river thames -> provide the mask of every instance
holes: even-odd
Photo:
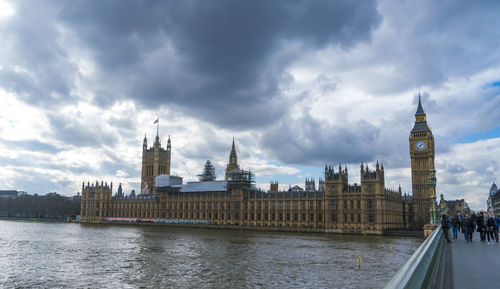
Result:
[[[10,221],[0,220],[0,283],[6,288],[56,288],[60,287],[69,288],[382,288],[392,276],[420,245],[424,238],[265,232],[141,226],[84,225],[69,223]],[[361,258],[361,269],[357,268],[357,255]],[[388,250],[392,244],[392,253]]]

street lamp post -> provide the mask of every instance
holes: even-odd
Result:
[[[430,223],[433,224],[438,224],[440,221],[439,214],[439,210],[436,201],[436,170],[433,168],[429,170],[429,174],[430,184],[432,192],[431,199],[432,206],[430,209]]]

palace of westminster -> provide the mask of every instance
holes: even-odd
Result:
[[[415,122],[409,138],[412,184],[412,195],[402,195],[401,188],[396,192],[385,187],[384,166],[377,163],[373,169],[361,163],[360,170],[360,184],[348,184],[348,168],[325,166],[324,180],[320,180],[317,189],[314,180],[307,179],[304,189],[296,186],[284,191],[279,191],[277,182],[271,182],[269,191],[265,192],[255,187],[252,172],[240,169],[238,162],[234,140],[225,173],[225,180],[216,180],[213,167],[208,160],[204,172],[200,176],[200,181],[183,183],[181,177],[170,175],[171,161],[171,141],[169,136],[166,149],[162,147],[158,134],[152,147],[148,148],[146,136],[143,143],[142,160],[141,193],[136,195],[134,191],[129,195],[124,195],[120,186],[117,193],[113,195],[113,186],[102,183],[82,184],[81,215],[81,222],[146,222],[217,225],[221,226],[258,227],[264,229],[289,228],[295,230],[309,230],[327,232],[354,232],[372,234],[383,234],[392,230],[422,230],[424,225],[429,223],[432,191],[429,178],[429,170],[434,168],[434,139],[425,117],[420,98],[415,116]]]

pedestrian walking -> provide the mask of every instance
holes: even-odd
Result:
[[[493,233],[497,244],[498,242],[499,244],[499,232],[500,222],[500,218],[496,217],[493,213],[491,217],[494,219],[495,224],[493,229]]]
[[[475,228],[474,229],[474,224],[469,214],[467,214],[463,221],[463,231],[465,235],[467,243],[468,242],[472,242],[473,233]]]
[[[456,214],[452,219],[452,225],[453,239],[458,239],[459,224],[458,217]]]
[[[495,226],[495,222],[494,218],[488,216],[488,215],[485,211],[484,215],[486,228],[486,232],[488,241],[488,245],[490,245],[490,242],[495,240],[493,231]]]
[[[484,215],[482,211],[478,214],[480,215],[477,218],[477,232],[481,233],[480,234],[480,241],[486,242],[486,236],[484,220]]]
[[[463,233],[462,226],[463,220],[463,216],[461,216],[461,212],[457,212],[458,226],[458,232],[460,232],[462,230]]]
[[[477,215],[473,213],[470,217],[473,223],[474,229],[475,230],[476,230],[477,220]]]
[[[449,239],[448,232],[450,228],[450,224],[448,219],[446,215],[443,214],[442,217],[441,223],[441,227],[443,231],[443,233],[448,243],[451,243],[451,240]]]

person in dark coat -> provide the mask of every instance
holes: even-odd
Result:
[[[468,242],[472,242],[473,233],[475,228],[474,227],[474,223],[469,214],[467,214],[465,218],[463,220],[463,231],[466,237],[466,241]]]
[[[458,216],[455,215],[452,219],[452,225],[453,239],[458,239],[458,234],[460,225],[459,223]]]
[[[446,215],[443,214],[442,217],[441,223],[441,227],[443,231],[443,233],[448,243],[451,243],[451,240],[449,239],[448,232],[450,228],[450,224],[448,219]]]
[[[488,216],[488,215],[485,211],[484,213],[485,225],[485,229],[487,236],[488,241],[488,245],[490,245],[490,242],[495,240],[493,231],[495,226],[495,222],[494,218]]]
[[[484,229],[484,218],[482,210],[479,214],[479,215],[477,218],[477,232],[481,233],[480,234],[480,241],[486,241],[486,233]]]
[[[500,224],[500,218],[496,217],[495,214],[492,214],[491,217],[493,218],[495,225],[493,228],[493,233],[497,244],[498,242],[499,244],[499,233],[498,235]]]
[[[477,216],[476,214],[472,214],[470,218],[471,218],[472,221],[474,226],[474,230],[476,229],[477,221]]]

